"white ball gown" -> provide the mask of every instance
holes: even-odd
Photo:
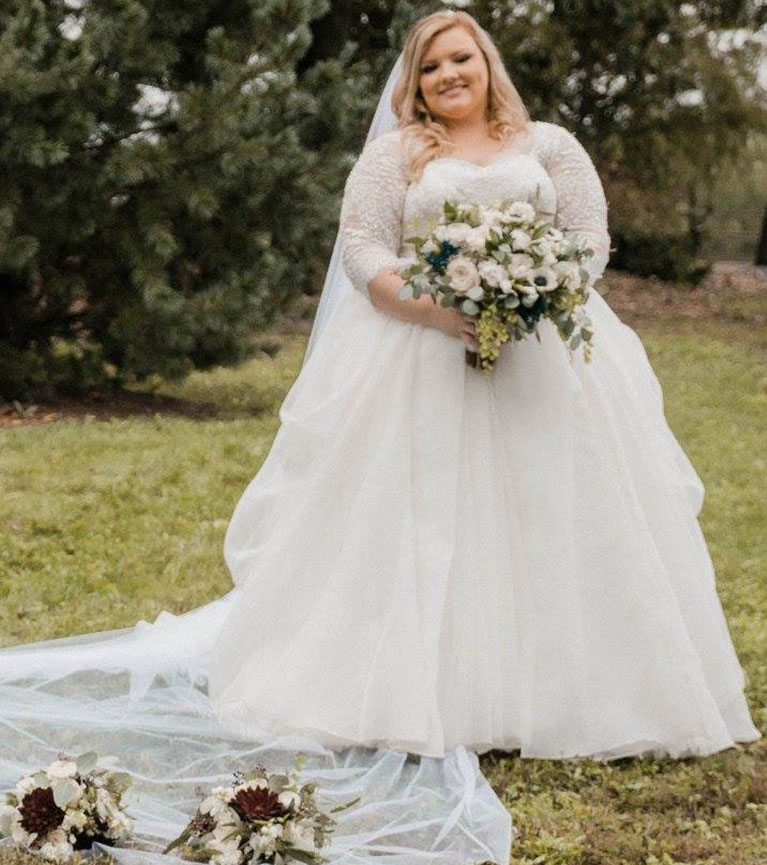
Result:
[[[535,201],[569,235],[585,239],[597,252],[589,267],[595,280],[607,262],[609,245],[603,189],[587,154],[573,136],[557,125],[536,122],[523,143],[484,166],[449,156],[430,161],[420,181],[410,183],[401,132],[389,131],[367,144],[346,183],[341,216],[343,263],[355,288],[336,306],[279,411],[281,424],[265,462],[245,491],[228,525],[224,553],[235,585],[226,596],[177,617],[165,611],[151,624],[0,650],[0,712],[5,746],[0,754],[0,787],[9,790],[20,774],[54,757],[57,747],[107,750],[138,779],[137,830],[153,853],[185,823],[198,784],[221,783],[249,761],[277,765],[300,749],[312,756],[305,773],[340,802],[361,794],[364,804],[340,815],[337,840],[327,854],[334,863],[509,862],[510,817],[480,772],[477,754],[492,748],[519,749],[523,757],[620,757],[636,754],[703,755],[759,738],[743,695],[744,680],[717,596],[712,563],[697,519],[703,500],[703,484],[665,421],[661,390],[637,334],[621,322],[595,290],[587,302],[595,333],[592,362],[570,355],[552,325],[543,322],[540,339],[507,344],[490,378],[464,364],[464,343],[442,332],[392,317],[373,308],[365,286],[381,267],[409,260],[407,237],[438,214],[446,197],[486,201],[504,197]],[[130,851],[109,851],[132,863]]]

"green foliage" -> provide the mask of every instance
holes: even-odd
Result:
[[[764,4],[748,1],[677,3],[666,0],[553,0],[528,0],[522,3],[505,0],[474,0],[463,6],[494,36],[512,78],[533,118],[558,122],[575,132],[611,186],[611,205],[627,194],[633,204],[610,222],[619,246],[616,265],[658,275],[694,279],[703,271],[698,258],[710,254],[710,218],[716,205],[715,183],[744,150],[751,133],[767,130],[767,93],[757,80],[765,45],[755,37],[767,14]],[[410,21],[451,3],[378,0],[371,15],[360,18],[358,5],[335,1],[324,19],[352,35],[373,71],[372,79],[380,87],[396,55],[400,39]],[[647,215],[637,206],[632,188],[655,191],[654,210]],[[657,225],[651,230],[644,224],[649,214]]]
[[[120,383],[158,373],[171,377],[246,357],[253,327],[270,321],[295,295],[314,283],[334,232],[337,188],[346,173],[346,151],[337,145],[346,132],[342,114],[327,111],[347,89],[341,72],[348,56],[314,66],[300,80],[293,69],[310,44],[309,21],[327,8],[326,0],[92,0],[81,7],[65,0],[9,0],[0,11],[0,320],[0,394],[26,397],[47,387],[81,387],[110,380]]]

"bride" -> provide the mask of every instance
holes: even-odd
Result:
[[[696,519],[703,493],[701,482],[664,421],[659,387],[636,334],[618,320],[596,290],[587,301],[596,336],[592,362],[573,359],[550,322],[541,339],[505,345],[490,379],[464,365],[464,345],[475,345],[471,319],[424,296],[415,301],[396,298],[403,281],[393,269],[409,259],[403,238],[418,234],[450,195],[485,202],[501,197],[539,201],[569,236],[585,240],[597,252],[588,265],[595,281],[608,261],[607,208],[599,179],[582,145],[561,126],[529,120],[492,41],[469,14],[439,12],[417,21],[408,35],[392,103],[398,125],[369,141],[347,180],[341,214],[341,259],[354,287],[336,304],[281,411],[282,426],[270,453],[238,504],[226,534],[225,557],[240,593],[213,648],[209,688],[220,713],[242,730],[259,734],[289,729],[337,746],[362,741],[436,757],[459,744],[474,750],[519,749],[523,757],[620,757],[652,751],[678,756],[709,753],[757,737],[743,695],[743,678],[716,595],[712,565]]]
[[[472,319],[423,298],[400,301],[397,267],[413,259],[407,239],[431,222],[450,196],[484,203],[503,197],[535,202],[567,235],[591,245],[590,281],[599,280],[609,255],[605,199],[597,173],[580,143],[560,125],[530,121],[490,36],[466,12],[437,12],[414,22],[384,91],[366,144],[345,185],[339,234],[303,366],[280,410],[281,425],[264,464],[240,498],[228,528],[223,551],[235,586],[226,596],[178,617],[165,611],[151,624],[16,647],[0,651],[0,718],[7,745],[0,760],[0,790],[60,749],[103,747],[137,777],[140,834],[157,848],[183,825],[194,784],[217,783],[245,760],[276,764],[299,748],[312,757],[305,770],[331,796],[363,795],[365,806],[342,814],[332,861],[367,862],[508,862],[509,817],[480,772],[476,755],[494,748],[519,750],[522,757],[611,759],[641,754],[704,755],[759,738],[743,695],[744,680],[717,595],[712,564],[698,521],[704,486],[665,421],[661,390],[636,333],[617,319],[596,289],[587,304],[595,335],[591,363],[570,355],[553,325],[543,321],[540,339],[506,344],[491,377],[465,365],[464,349],[477,346]]]

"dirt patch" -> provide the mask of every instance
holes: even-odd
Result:
[[[609,290],[604,298],[620,318],[628,324],[650,319],[658,320],[667,317],[696,319],[713,318],[720,320],[746,321],[761,325],[767,322],[767,271],[742,262],[720,262],[715,264],[708,276],[697,286],[687,286],[652,278],[640,278],[614,271],[608,271],[603,280]]]
[[[0,427],[22,426],[48,423],[64,419],[71,419],[85,422],[104,421],[129,417],[151,417],[156,414],[203,419],[217,417],[216,407],[164,396],[121,391],[106,393],[99,391],[91,391],[79,396],[62,396],[25,406],[0,401]]]

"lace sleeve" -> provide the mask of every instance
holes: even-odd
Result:
[[[410,259],[398,256],[402,238],[402,224],[404,197],[408,184],[405,157],[399,132],[395,130],[380,135],[366,145],[350,172],[345,185],[340,217],[341,255],[343,266],[354,287],[369,297],[368,284],[384,266],[400,266]]]
[[[593,255],[583,263],[590,274],[592,284],[601,276],[609,260],[610,238],[608,231],[607,204],[603,188],[598,174],[589,155],[574,135],[563,127],[556,124],[538,121],[536,125],[536,136],[538,141],[539,157],[554,183],[557,197],[557,210],[555,224],[574,239],[582,240],[595,251]]]

